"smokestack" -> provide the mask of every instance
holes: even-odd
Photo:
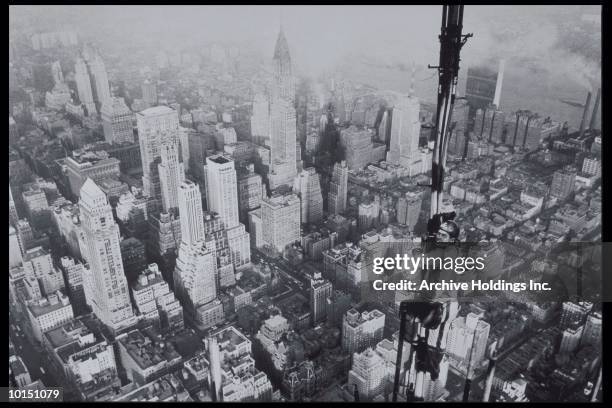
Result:
[[[499,110],[500,104],[501,95],[503,80],[505,64],[505,60],[501,59],[499,63],[498,73],[497,77],[496,86],[493,103]]]
[[[594,130],[596,125],[596,121],[599,107],[601,95],[601,88],[598,88],[591,117],[589,127],[590,130]]]
[[[580,125],[580,128],[579,137],[583,136],[585,130],[587,117],[590,105],[591,95],[592,97],[590,90],[587,95],[587,97],[584,108],[582,118]]]

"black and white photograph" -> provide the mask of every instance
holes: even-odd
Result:
[[[612,253],[603,229],[602,110],[607,101],[602,82],[602,5],[27,5],[9,4],[9,379],[0,399],[9,402],[378,402],[559,402],[602,403],[606,379],[602,347],[605,302],[612,301],[602,257]]]

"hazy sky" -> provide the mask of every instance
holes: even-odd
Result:
[[[67,24],[72,25],[85,38],[92,37],[101,42],[136,43],[148,40],[166,48],[187,45],[197,46],[211,41],[248,42],[253,49],[271,55],[281,18],[296,65],[301,71],[313,74],[332,67],[347,54],[358,54],[367,56],[382,64],[410,63],[414,61],[420,65],[437,63],[439,46],[437,37],[440,30],[441,6],[33,6],[10,6],[11,21],[18,23],[21,18],[36,18],[27,22],[28,27],[52,28]],[[594,23],[588,25],[588,38],[580,38],[577,45],[571,50],[566,47],[566,27],[582,20],[584,14],[600,15],[600,6],[476,6],[466,5],[464,16],[464,32],[473,32],[474,36],[462,52],[463,59],[469,66],[485,58],[530,58],[545,65],[557,65],[554,69],[564,71],[576,81],[594,81],[579,77],[599,76],[599,59],[600,26]],[[592,48],[584,55],[582,43],[588,43]]]

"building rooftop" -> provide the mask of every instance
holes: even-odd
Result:
[[[176,359],[180,359],[180,355],[176,351],[171,343],[164,341],[159,335],[158,338],[152,338],[147,335],[144,335],[142,331],[138,330],[133,330],[122,337],[118,339],[132,359],[143,369],[149,368],[158,364],[165,360],[169,362]]]
[[[41,299],[37,301],[30,302],[28,305],[28,309],[33,316],[38,318],[40,316],[54,312],[65,307],[70,307],[70,303],[69,298],[59,292],[51,295],[46,299]]]
[[[168,106],[160,105],[161,106],[157,106],[149,108],[137,113],[137,115],[146,116],[158,116],[162,115],[169,114],[176,111]]]
[[[10,359],[9,358],[9,362],[10,370],[14,373],[12,374],[16,377],[23,374],[27,374],[29,372],[28,371],[20,356],[15,356],[14,358]]]

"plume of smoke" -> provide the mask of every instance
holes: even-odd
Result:
[[[504,58],[512,64],[531,64],[552,74],[562,75],[589,90],[593,90],[600,83],[601,63],[601,33],[598,26],[578,19],[581,11],[577,8],[564,10],[557,15],[552,9],[538,9],[526,15],[524,8],[512,7],[496,7],[487,13],[479,13],[464,23],[469,31],[474,32],[475,38],[465,49],[464,58],[471,64],[487,63]]]

